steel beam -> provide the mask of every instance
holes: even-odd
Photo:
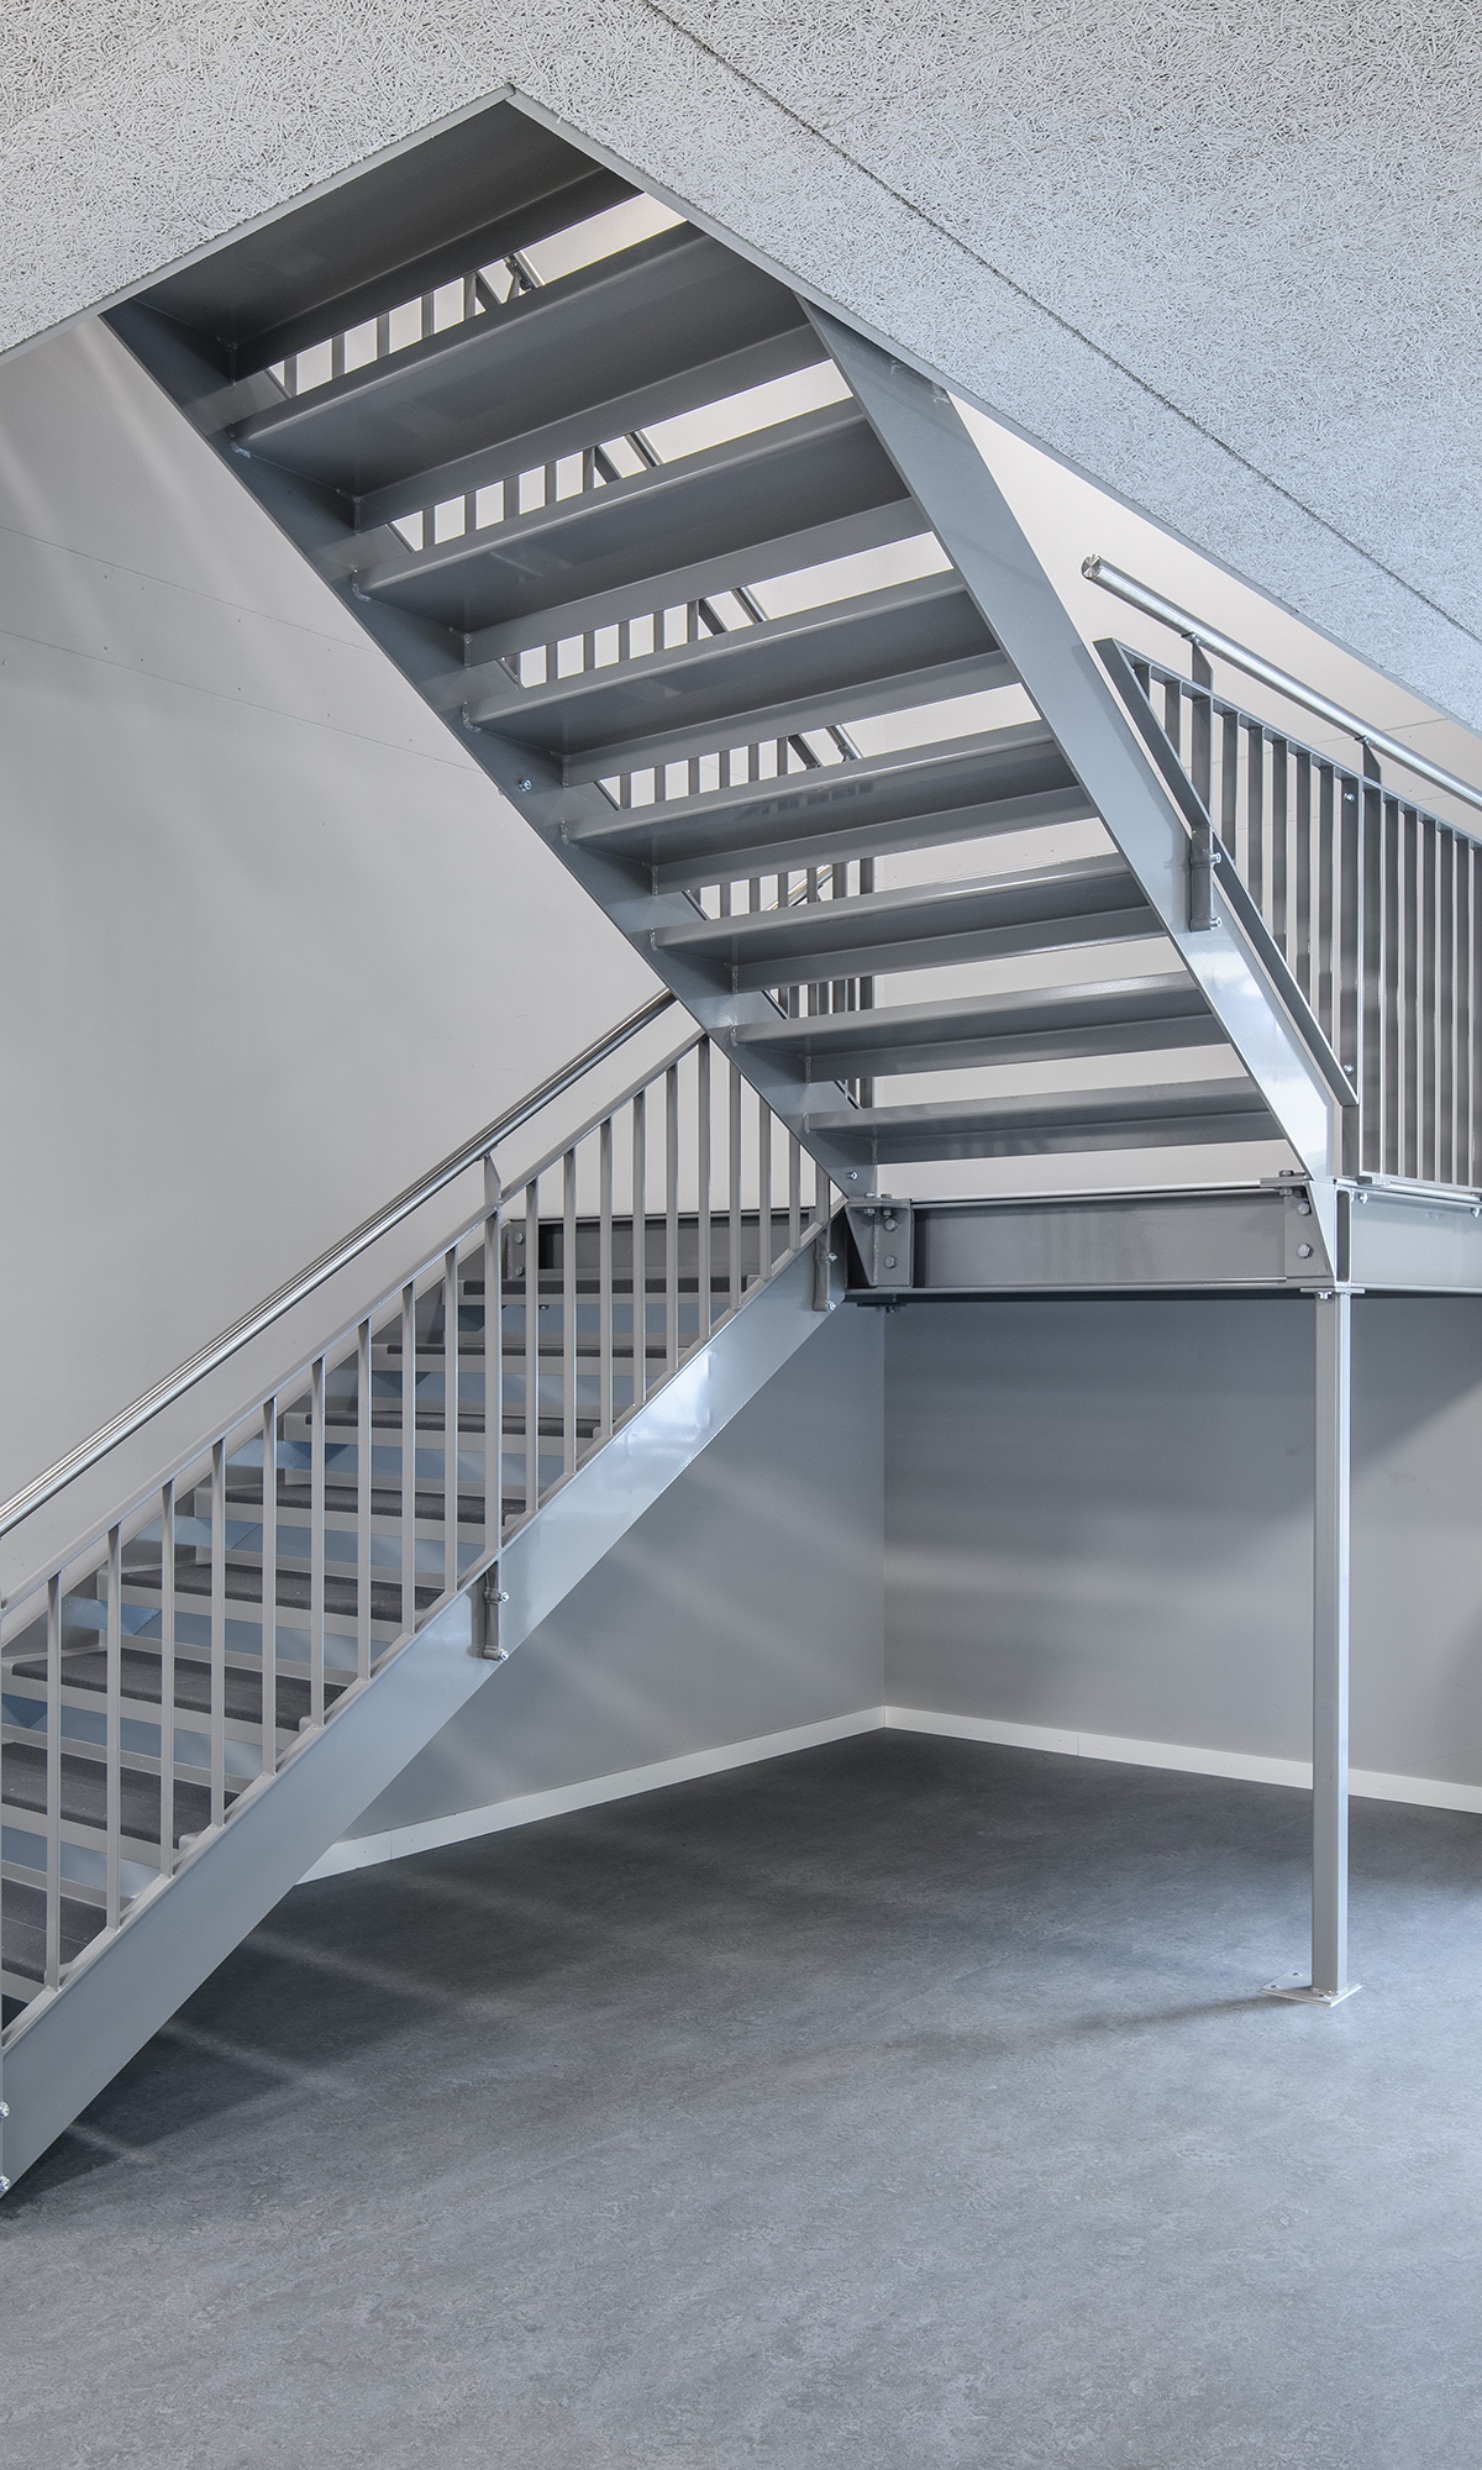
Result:
[[[1189,833],[1162,788],[1090,645],[1084,641],[990,469],[991,423],[823,312],[813,311],[818,330],[1100,814],[1308,1174],[1328,1177],[1343,1169],[1343,1099],[1289,1017],[1249,940],[1229,918],[1191,932],[1189,912]]]

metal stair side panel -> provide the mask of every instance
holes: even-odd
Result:
[[[517,1532],[500,1553],[498,1641],[495,1652],[479,1598],[490,1572],[484,1563],[439,1614],[265,1781],[166,1883],[139,1900],[123,1924],[80,1960],[60,1992],[38,1999],[4,2053],[3,2178],[12,2185],[375,1798],[428,1743],[824,1323],[815,1246],[809,1245],[747,1300]],[[829,1307],[842,1297],[842,1272],[834,1266],[824,1299]]]
[[[4,2177],[13,2184],[303,1875],[305,1870],[498,1669],[474,1654],[472,1608],[467,1596],[456,1599],[258,1792],[245,1799],[226,1826],[133,1911],[120,1930],[100,1941],[95,1958],[82,1958],[60,1992],[36,2005],[5,2050]]]
[[[816,328],[1010,660],[1288,1141],[1310,1175],[1327,1178],[1344,1168],[1344,1121],[1354,1098],[1331,1056],[1316,1051],[1285,1006],[1280,989],[1230,917],[1198,930],[1189,928],[1189,837],[1103,676],[994,477],[967,407],[822,311],[812,311]]]

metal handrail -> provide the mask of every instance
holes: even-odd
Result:
[[[1359,743],[1471,806],[1482,810],[1482,789],[1418,754],[1413,748],[1364,722],[1359,716],[1204,622],[1095,554],[1084,559],[1081,572],[1090,581],[1214,655],[1357,739]]]
[[[675,994],[666,990],[653,997],[441,1161],[171,1373],[0,1506],[0,1540],[200,1382],[458,1178],[675,1004]]]

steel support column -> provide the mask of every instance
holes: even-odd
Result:
[[[1334,2006],[1359,1987],[1348,1978],[1350,1544],[1351,1540],[1351,1416],[1352,1290],[1340,1287],[1315,1297],[1315,1468],[1313,1538],[1313,1744],[1312,1967],[1308,1985],[1271,1984],[1273,1994]]]

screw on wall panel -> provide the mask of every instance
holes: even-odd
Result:
[[[529,778],[521,778],[516,785],[518,790],[522,793],[529,793],[533,787],[533,781]]]
[[[1312,1214],[1311,1209],[1311,1204],[1305,1200],[1301,1200],[1297,1206],[1297,1214],[1306,1216]]]
[[[858,1181],[858,1170],[848,1170],[848,1180],[853,1181]]]
[[[884,1267],[888,1270],[894,1269],[897,1265],[896,1256],[886,1256],[884,1262]]]
[[[1307,1259],[1313,1256],[1313,1246],[1307,1242],[1297,1245],[1297,1254],[1300,1259]]]

